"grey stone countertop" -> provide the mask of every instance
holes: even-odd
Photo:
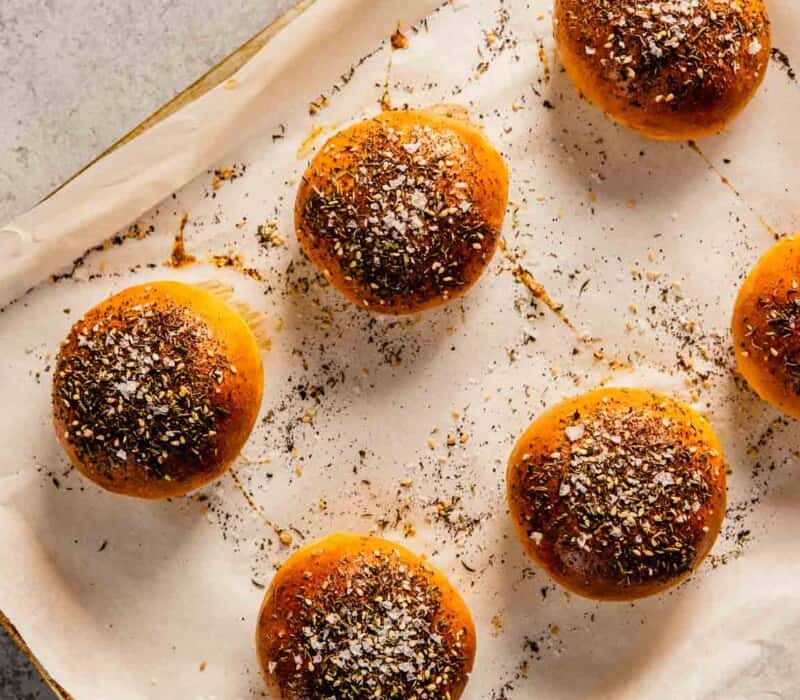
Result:
[[[29,208],[215,64],[295,3],[291,0],[0,0],[0,225]],[[29,663],[0,628],[0,700],[36,700],[54,697]]]

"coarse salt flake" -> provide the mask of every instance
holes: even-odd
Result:
[[[585,429],[584,425],[580,424],[581,425],[570,426],[565,429],[565,433],[567,438],[570,442],[574,442],[581,439],[585,433]]]

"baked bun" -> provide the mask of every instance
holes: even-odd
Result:
[[[700,565],[719,533],[726,506],[726,467],[718,440],[708,422],[688,406],[649,391],[629,389],[602,389],[565,401],[541,415],[520,438],[510,458],[507,483],[510,511],[523,543],[532,557],[560,584],[579,595],[600,600],[630,600],[658,593],[681,582]]]
[[[442,574],[406,548],[380,539],[338,533],[298,551],[280,568],[263,600],[256,631],[257,655],[273,700],[362,700],[370,697],[391,700],[456,700],[462,694],[473,665],[476,642],[474,624],[462,598]]]
[[[508,197],[508,174],[503,159],[477,128],[440,110],[421,111],[390,111],[356,124],[333,136],[314,158],[301,181],[295,207],[295,228],[303,249],[336,288],[350,300],[376,313],[407,314],[431,308],[461,296],[478,280],[496,250]]]
[[[770,27],[764,0],[555,0],[555,38],[563,66],[583,95],[618,122],[652,138],[668,140],[693,139],[718,132],[750,101],[764,77],[770,54]]]
[[[759,396],[783,412],[795,418],[800,418],[800,235],[779,241],[761,258],[742,285],[735,304],[732,327],[736,359],[739,371]]]
[[[174,282],[155,282],[123,290],[92,309],[74,326],[59,352],[55,373],[52,399],[57,436],[76,468],[93,481],[111,492],[151,499],[183,495],[220,476],[242,448],[256,420],[262,398],[263,372],[260,351],[251,329],[237,313],[216,296],[199,288]]]

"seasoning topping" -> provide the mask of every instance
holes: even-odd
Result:
[[[474,175],[464,176],[477,168],[475,156],[454,130],[415,125],[399,130],[377,119],[362,124],[357,143],[344,148],[335,143],[327,145],[320,156],[333,158],[334,163],[323,184],[314,186],[303,207],[304,227],[315,246],[323,247],[332,263],[338,266],[346,281],[356,283],[365,306],[386,306],[401,300],[424,301],[447,297],[472,281],[477,264],[482,266],[492,255],[498,235],[474,204]],[[310,180],[317,183],[319,173],[312,164]]]
[[[111,470],[116,466],[134,464],[146,468],[153,477],[169,479],[171,462],[203,461],[214,453],[218,425],[227,413],[216,396],[225,377],[236,370],[226,361],[209,327],[188,311],[169,302],[124,306],[93,322],[82,320],[65,345],[60,355],[55,377],[54,404],[57,414],[66,424],[65,437],[83,459]]]
[[[747,341],[746,352],[762,358],[764,362],[785,377],[795,394],[800,395],[800,285],[795,279],[783,295],[776,294],[761,296],[756,303],[761,316],[758,322],[754,323],[749,319],[745,319],[746,329],[745,337]]]
[[[764,49],[759,39],[763,36],[768,24],[765,11],[744,10],[739,0],[631,0],[624,2],[613,0],[577,0],[571,5],[579,9],[566,12],[570,28],[580,39],[588,56],[599,56],[599,62],[606,70],[606,77],[623,88],[635,103],[644,96],[656,103],[678,107],[681,103],[706,100],[724,87],[730,77],[743,71],[758,72],[762,63],[756,58]]]
[[[315,698],[335,700],[362,700],[366,698],[386,698],[396,700],[438,700],[449,697],[449,691],[465,671],[462,647],[463,630],[454,630],[442,610],[441,591],[424,575],[410,569],[395,552],[387,553],[376,550],[368,555],[363,554],[343,559],[338,568],[321,580],[300,588],[297,594],[298,612],[289,617],[289,638],[268,667],[268,672],[286,674],[292,698]]]
[[[564,425],[565,439],[554,453],[541,456],[526,455],[522,485],[526,498],[527,535],[539,546],[546,540],[556,557],[573,560],[575,550],[588,553],[602,578],[625,585],[670,578],[692,570],[703,531],[702,511],[708,507],[714,493],[707,462],[720,456],[715,449],[692,445],[692,428],[667,417],[662,418],[608,401],[585,416],[576,411]]]

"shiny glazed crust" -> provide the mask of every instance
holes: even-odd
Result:
[[[508,197],[508,175],[505,163],[483,134],[464,119],[461,109],[446,106],[425,111],[390,111],[351,126],[332,137],[315,156],[302,179],[295,205],[295,229],[303,249],[336,288],[350,300],[371,311],[388,314],[407,314],[438,306],[464,294],[478,280],[496,250]]]
[[[220,476],[238,454],[250,434],[260,407],[263,388],[263,370],[260,352],[255,337],[246,322],[222,300],[200,288],[174,282],[155,282],[127,289],[96,306],[74,325],[59,352],[53,386],[53,405],[55,432],[75,467],[94,482],[111,492],[148,499],[156,499],[183,495]],[[125,390],[125,382],[96,381],[100,373],[84,371],[102,364],[104,352],[109,368],[118,364],[120,360],[102,347],[124,347],[129,342],[124,335],[108,346],[98,340],[99,354],[87,345],[87,337],[107,338],[106,331],[111,328],[123,333],[149,313],[155,319],[162,313],[174,320],[185,334],[198,333],[182,356],[184,365],[177,365],[167,352],[159,360],[146,359],[164,373],[164,385],[168,386],[172,378],[187,377],[187,388],[195,378],[207,391],[204,404],[209,408],[209,418],[199,423],[208,429],[198,444],[180,444],[182,435],[150,435],[152,445],[163,445],[158,462],[151,460],[146,464],[135,456],[151,449],[144,437],[137,437],[138,452],[123,445],[118,434],[102,435],[103,442],[97,442],[97,426],[77,409],[78,402],[92,395],[98,406],[121,399],[120,410],[135,402],[136,391],[147,386],[145,379],[132,381],[126,394],[119,395],[118,386]],[[193,411],[191,393],[176,386],[174,397],[154,396],[154,404],[171,405],[178,400],[186,413]],[[141,354],[131,364],[135,371],[146,358]],[[131,424],[138,425],[136,412],[130,412]],[[84,430],[96,432],[90,439],[84,439]],[[151,324],[154,339],[158,334],[157,324]],[[79,414],[82,419],[80,427],[73,424]],[[199,425],[194,419],[187,426]],[[146,331],[137,337],[146,338]]]
[[[702,0],[697,10],[684,0],[654,3],[641,0],[625,3],[614,0],[555,0],[555,38],[563,66],[580,92],[616,121],[651,138],[666,140],[694,139],[718,132],[744,108],[756,92],[766,72],[770,54],[770,25],[763,0]],[[662,33],[669,25],[660,22],[659,17],[682,18],[681,5],[687,24],[674,34]],[[654,5],[664,8],[654,20],[647,8]]]
[[[800,419],[800,335],[797,328],[800,323],[800,235],[779,241],[761,258],[742,284],[735,305],[732,324],[733,339],[738,370],[759,396],[789,416]]]
[[[708,422],[688,406],[652,392],[632,389],[600,389],[561,403],[538,417],[517,442],[508,463],[507,492],[511,515],[525,549],[558,583],[581,596],[603,600],[631,600],[665,591],[692,574],[709,552],[720,530],[726,507],[726,467],[719,442]]]
[[[337,606],[355,576],[367,566],[387,560],[405,569],[435,592],[438,601],[436,613],[430,627],[436,626],[447,648],[456,652],[460,660],[455,667],[452,681],[439,697],[456,699],[461,696],[473,666],[476,644],[476,633],[470,613],[460,595],[441,572],[404,547],[381,539],[347,534],[335,534],[301,549],[292,555],[278,571],[263,600],[256,629],[256,643],[258,658],[271,698],[278,700],[301,700],[309,690],[304,688],[312,674],[305,666],[299,670],[293,660],[297,651],[292,646],[297,636],[309,622],[309,609],[330,615],[329,605]],[[376,590],[371,591],[371,598],[389,599],[393,592],[381,590],[382,581],[375,581]]]

